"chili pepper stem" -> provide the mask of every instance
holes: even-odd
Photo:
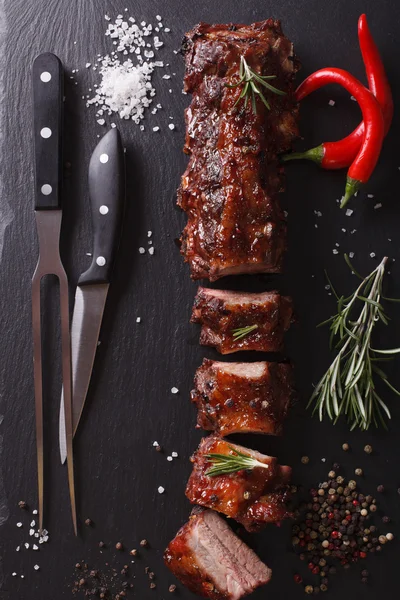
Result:
[[[324,157],[324,149],[322,145],[315,147],[303,152],[296,152],[283,155],[282,160],[285,162],[292,160],[301,160],[303,159],[312,161],[319,165],[320,165]]]
[[[353,195],[358,191],[361,185],[361,181],[358,180],[350,177],[347,177],[345,189],[345,193],[341,201],[340,208],[344,208]]]

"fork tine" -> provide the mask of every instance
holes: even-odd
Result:
[[[72,517],[75,535],[77,535],[77,528],[76,505],[74,478],[73,445],[72,397],[72,378],[71,355],[71,347],[69,317],[69,309],[68,284],[66,275],[64,270],[58,273],[60,288],[60,306],[61,328],[62,364],[64,403],[65,424],[66,430],[67,460],[68,478]]]
[[[32,316],[33,338],[34,379],[35,401],[36,434],[37,446],[38,491],[39,530],[43,528],[44,488],[43,442],[43,402],[42,363],[41,332],[40,288],[41,276],[36,269],[32,281]]]

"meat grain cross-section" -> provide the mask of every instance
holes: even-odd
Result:
[[[279,154],[288,151],[298,134],[297,125],[298,110],[294,97],[294,76],[298,66],[291,43],[282,33],[279,21],[269,19],[250,25],[209,25],[201,23],[186,35],[183,46],[186,66],[184,90],[192,94],[192,101],[186,112],[186,138],[184,151],[191,156],[178,191],[178,205],[187,213],[188,221],[182,235],[181,251],[191,270],[193,279],[206,278],[212,281],[227,275],[247,273],[275,273],[281,271],[286,242],[286,225],[277,195],[283,190],[283,169],[279,162]],[[243,58],[251,70],[261,76],[271,76],[274,87],[285,93],[279,96],[268,90],[263,91],[268,107],[257,97],[254,105],[240,97],[244,87],[240,83],[240,65]]]
[[[172,572],[193,592],[201,596],[216,600],[237,600],[250,593],[256,588],[268,582],[271,576],[271,571],[243,541],[235,535],[224,520],[215,512],[196,507],[192,512],[190,519],[179,531],[166,550],[164,556],[165,562]]]

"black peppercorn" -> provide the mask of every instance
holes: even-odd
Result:
[[[383,485],[379,485],[377,488],[377,490],[379,493],[383,493],[384,491],[384,487]]]
[[[27,503],[24,501],[19,501],[18,503],[18,507],[22,509],[27,509],[28,507]]]
[[[115,546],[116,549],[118,550],[122,550],[123,548],[123,546],[121,542],[117,542]]]

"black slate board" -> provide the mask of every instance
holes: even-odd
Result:
[[[362,79],[364,75],[357,40],[357,18],[365,10],[376,40],[383,55],[397,105],[400,92],[397,64],[400,5],[394,1],[258,1],[115,1],[5,0],[1,68],[4,88],[2,96],[1,216],[7,215],[7,203],[14,218],[6,230],[0,270],[0,401],[2,449],[1,464],[9,518],[0,530],[3,581],[0,600],[42,600],[71,597],[74,564],[83,558],[96,567],[107,560],[120,566],[129,561],[127,553],[120,555],[112,547],[120,539],[128,550],[146,537],[151,546],[131,568],[136,577],[134,598],[169,598],[168,585],[175,580],[162,563],[162,550],[188,517],[190,506],[183,493],[190,468],[189,457],[202,434],[194,430],[195,413],[188,399],[194,372],[205,356],[217,358],[215,351],[198,346],[198,327],[189,324],[189,314],[196,289],[174,243],[186,219],[175,207],[175,191],[187,160],[181,152],[184,135],[183,110],[189,99],[181,93],[183,60],[171,50],[178,49],[184,32],[200,20],[215,22],[250,22],[273,16],[282,20],[285,33],[292,39],[303,66],[299,79],[321,66],[332,65],[346,68]],[[81,98],[93,76],[83,65],[110,48],[105,29],[104,12],[114,17],[126,7],[138,19],[153,20],[158,12],[172,32],[162,54],[176,74],[168,83],[155,76],[158,97],[165,108],[148,122],[162,127],[162,135],[124,122],[120,127],[127,150],[128,200],[124,239],[106,310],[88,401],[75,445],[79,515],[81,522],[89,516],[96,525],[89,529],[82,525],[79,539],[74,539],[69,512],[66,471],[58,463],[58,416],[60,373],[54,281],[45,286],[52,296],[46,315],[46,381],[47,469],[46,522],[52,540],[37,553],[14,550],[27,535],[31,518],[16,507],[21,498],[36,506],[36,469],[30,305],[30,281],[38,255],[33,209],[30,65],[37,52],[52,51],[59,55],[67,69],[65,161],[72,164],[65,174],[62,250],[72,289],[90,259],[85,254],[91,251],[90,221],[86,190],[88,159],[103,129],[95,123],[94,111],[85,109]],[[335,201],[343,191],[344,173],[323,173],[311,164],[292,164],[287,171],[287,190],[282,200],[289,213],[289,249],[284,276],[227,279],[216,284],[230,288],[279,290],[293,295],[299,320],[288,336],[286,352],[295,364],[299,401],[290,413],[282,439],[247,437],[244,441],[294,467],[294,481],[309,487],[321,481],[333,461],[339,461],[349,476],[358,465],[365,469],[362,491],[369,492],[382,482],[387,489],[381,500],[382,512],[393,515],[392,532],[399,534],[398,510],[400,409],[396,397],[387,395],[394,416],[390,432],[348,433],[345,425],[318,424],[304,408],[312,386],[328,365],[327,331],[314,328],[335,306],[325,287],[324,267],[342,292],[349,292],[355,284],[340,253],[354,252],[357,269],[367,274],[384,253],[398,260],[397,233],[400,220],[398,198],[400,158],[398,152],[400,125],[397,113],[377,170],[367,187],[352,204],[353,217],[346,217]],[[301,127],[305,147],[346,134],[359,120],[357,106],[339,89],[325,89],[303,103]],[[277,600],[303,598],[303,589],[292,582],[300,563],[290,549],[290,523],[245,538],[274,571],[272,582],[252,597]],[[362,588],[358,566],[334,580],[330,598],[394,598],[397,593],[397,542],[365,566],[372,572],[371,584]],[[387,346],[400,345],[399,309],[389,310],[394,318],[381,341]],[[386,282],[389,295],[400,295],[399,263],[394,262]],[[147,230],[152,230],[156,255],[139,256],[138,247],[147,245]],[[148,564],[157,575],[157,589],[151,591],[144,569]],[[67,78],[73,68],[80,68],[77,87]],[[376,451],[370,458],[363,453],[364,443],[371,443]],[[340,445],[347,440],[354,450],[345,456]],[[97,544],[101,539],[110,546],[101,557]],[[188,599],[195,597],[179,585],[179,598]],[[180,457],[170,464],[165,456],[175,449]],[[169,114],[178,127],[173,133],[167,129]],[[400,384],[396,365],[390,369],[394,383]],[[303,453],[312,457],[308,467],[299,462]],[[152,446],[156,439],[166,452],[157,454]],[[177,385],[180,394],[173,396],[169,389]],[[164,495],[157,494],[159,484],[167,489]],[[24,530],[16,528],[17,521],[24,520]],[[374,211],[375,202],[382,202],[383,208]],[[338,256],[331,251],[340,243]],[[327,105],[334,96],[336,107]]]

